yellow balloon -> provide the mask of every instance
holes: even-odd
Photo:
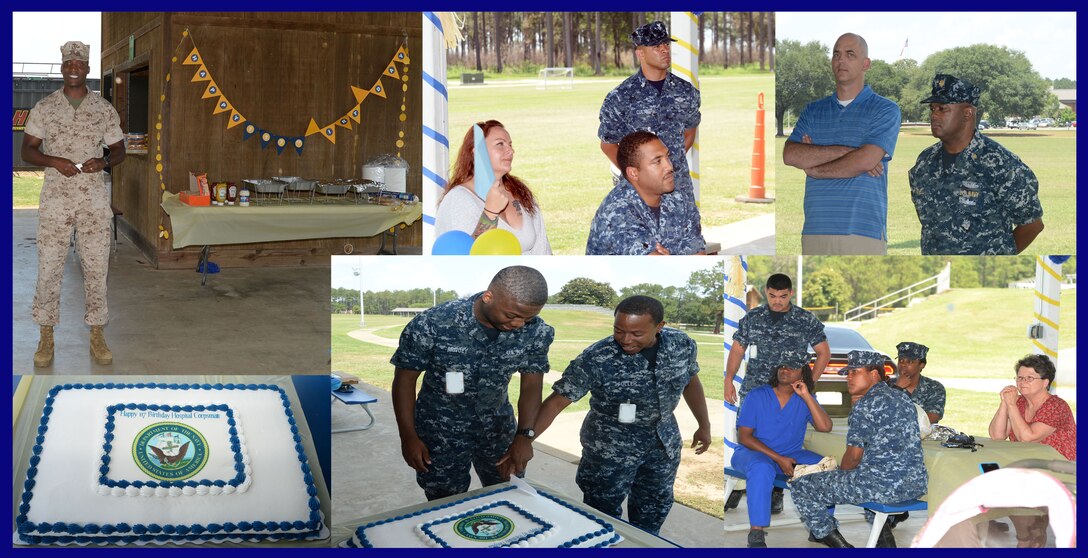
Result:
[[[508,231],[497,229],[492,229],[479,236],[472,245],[470,251],[470,255],[521,255],[522,251],[520,243],[514,234]]]

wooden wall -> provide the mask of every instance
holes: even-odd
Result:
[[[159,118],[159,100],[167,71],[170,75],[162,112],[162,128],[157,143],[154,129],[148,156],[132,155],[114,174],[114,202],[143,247],[160,267],[189,266],[194,262],[199,248],[172,251],[168,240],[159,237],[160,216],[168,228],[169,220],[159,207],[160,188],[156,164],[161,162],[167,192],[187,190],[189,171],[204,171],[212,181],[281,176],[301,176],[318,179],[361,176],[363,163],[378,154],[397,152],[398,131],[405,131],[405,146],[398,151],[410,165],[407,190],[421,196],[421,19],[418,12],[399,13],[175,13],[165,14],[103,13],[103,70],[117,77],[133,66],[149,65],[150,119],[152,128]],[[243,124],[227,130],[228,112],[213,115],[213,99],[200,99],[208,82],[190,81],[198,66],[180,64],[194,45],[182,35],[188,29],[215,82],[237,110],[259,127],[284,136],[303,136],[312,117],[322,127],[348,112],[356,103],[351,86],[370,89],[400,45],[407,39],[410,55],[406,122],[399,121],[403,92],[392,78],[383,79],[388,98],[369,96],[361,105],[361,125],[337,129],[335,145],[316,134],[308,137],[301,157],[290,146],[280,155],[272,145],[262,149],[256,136],[243,141]],[[376,251],[378,239],[338,239],[212,247],[215,261],[228,265],[298,265],[343,252],[349,243],[356,254]],[[398,246],[420,246],[422,238],[420,221],[399,231]],[[125,101],[119,93],[114,99],[124,122]],[[129,35],[134,36],[134,57],[129,53]],[[163,159],[156,161],[156,144]]]

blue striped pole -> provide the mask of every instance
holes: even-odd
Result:
[[[1034,309],[1035,324],[1040,325],[1042,329],[1042,337],[1031,340],[1034,346],[1033,351],[1037,354],[1046,354],[1057,366],[1059,345],[1059,327],[1061,288],[1062,279],[1061,270],[1066,257],[1058,256],[1037,256],[1036,260],[1037,266],[1036,275]]]
[[[737,331],[740,319],[747,313],[746,290],[748,265],[746,256],[727,256],[725,260],[724,288],[723,329],[725,352],[726,360],[732,346],[734,333]],[[729,465],[734,450],[737,446],[736,422],[738,408],[725,400],[724,427],[724,463]],[[743,374],[739,371],[734,379],[738,393],[740,384],[743,380]],[[747,354],[745,354],[745,364],[747,360]]]
[[[692,84],[696,90],[700,90],[700,83],[698,78],[699,58],[699,39],[697,14],[690,12],[671,12],[671,34],[676,41],[672,43],[671,49],[672,63],[672,73]],[[699,135],[697,130],[694,142],[690,150],[686,154],[696,202],[700,201],[699,146]]]
[[[446,46],[442,18],[436,12],[423,12],[423,118],[422,122],[423,138],[422,170],[423,176],[423,254],[429,254],[434,241],[434,230],[436,202],[444,188],[448,177],[449,163],[448,119],[448,93],[446,85]]]

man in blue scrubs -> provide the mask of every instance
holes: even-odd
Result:
[[[748,512],[751,529],[748,536],[748,548],[766,548],[765,529],[770,524],[772,487],[775,476],[781,473],[792,477],[795,464],[814,464],[821,461],[822,456],[802,448],[807,424],[812,423],[817,431],[828,432],[832,429],[831,419],[813,397],[815,387],[807,353],[790,352],[783,354],[776,374],[769,383],[752,390],[747,397],[737,420],[739,446],[732,456],[732,467],[745,473],[747,478]]]

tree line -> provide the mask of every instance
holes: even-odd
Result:
[[[977,44],[938,51],[920,63],[912,59],[902,59],[890,62],[873,59],[865,80],[874,92],[899,104],[904,122],[928,121],[929,107],[920,101],[930,95],[932,80],[937,73],[947,73],[966,79],[982,89],[979,114],[994,125],[1003,126],[1007,118],[1051,117],[1061,121],[1075,120],[1075,114],[1071,109],[1061,107],[1049,88],[1075,88],[1075,81],[1064,78],[1052,81],[1041,77],[1023,52],[995,45]],[[828,46],[815,41],[804,43],[794,40],[782,40],[777,42],[777,53],[775,115],[778,136],[782,136],[785,124],[792,123],[808,103],[833,93],[834,87]]]
[[[607,283],[583,277],[570,280],[555,294],[550,296],[548,302],[554,304],[586,304],[611,309],[623,299],[635,295],[653,296],[664,304],[666,322],[712,327],[719,332],[722,312],[724,262],[719,261],[714,267],[693,272],[685,285],[681,287],[644,283],[616,290]],[[405,290],[365,291],[363,300],[366,314],[392,314],[395,308],[425,308],[474,293],[459,294],[451,290],[418,288]],[[332,313],[337,314],[359,314],[359,290],[339,287],[331,289]]]
[[[448,66],[500,73],[509,70],[532,73],[543,67],[573,67],[579,75],[604,75],[608,73],[628,73],[637,65],[630,33],[639,26],[657,20],[664,21],[673,32],[670,12],[458,12],[463,21],[462,33],[466,39],[456,48],[448,51],[447,62]],[[758,64],[760,70],[774,70],[774,12],[703,12],[697,16],[700,64],[725,68]]]
[[[912,257],[868,257],[812,256],[802,259],[803,287],[803,306],[808,308],[837,307],[839,315],[850,309],[938,274],[945,266],[947,262],[951,262],[951,288],[1007,288],[1010,283],[1034,279],[1036,270],[1035,257],[999,256],[965,257],[924,256]],[[748,281],[762,293],[768,276],[774,273],[785,273],[796,281],[797,257],[758,257],[749,259]],[[1062,274],[1076,273],[1076,259],[1072,258],[1062,265]],[[910,301],[902,301],[894,306],[904,306]]]

